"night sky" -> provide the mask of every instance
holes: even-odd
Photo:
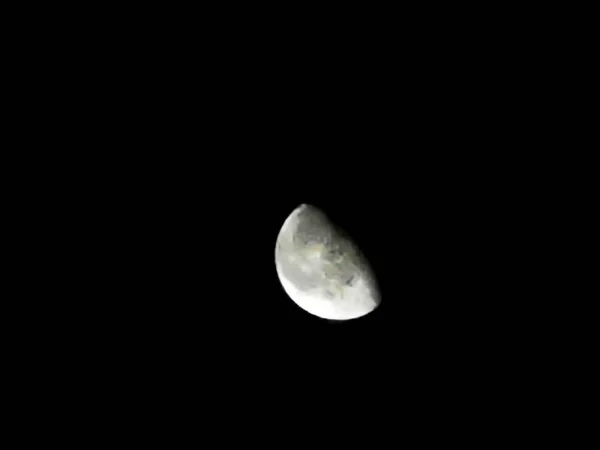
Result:
[[[395,389],[412,396],[456,395],[465,386],[472,386],[501,371],[498,362],[528,352],[522,345],[536,306],[527,301],[536,293],[518,288],[530,274],[536,231],[526,218],[540,203],[527,189],[528,175],[539,166],[537,156],[520,150],[519,130],[506,119],[517,121],[516,89],[501,85],[474,58],[455,56],[436,43],[406,44],[404,51],[357,45],[344,52],[316,45],[320,56],[295,49],[308,48],[302,39],[288,45],[245,47],[224,40],[201,51],[198,39],[191,47],[151,45],[143,52],[119,43],[99,70],[85,68],[85,52],[76,65],[81,71],[72,81],[61,79],[74,93],[72,102],[59,98],[66,111],[51,111],[61,122],[36,131],[59,149],[29,162],[53,178],[52,187],[35,193],[47,239],[69,266],[47,284],[58,300],[41,309],[57,317],[52,326],[65,342],[58,350],[99,377],[122,386],[124,378],[148,402],[147,389],[197,398],[214,388],[259,400],[263,389],[301,396],[301,385],[315,383],[331,395],[350,392],[384,399]],[[286,217],[301,203],[313,204],[346,230],[369,260],[380,285],[382,304],[366,317],[342,323],[319,319],[300,309],[285,293],[275,271],[275,242]],[[58,104],[57,93],[53,89],[44,105]],[[429,45],[446,58],[419,50]],[[469,79],[470,64],[482,72]]]

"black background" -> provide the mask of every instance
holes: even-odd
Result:
[[[47,344],[57,360],[76,361],[79,377],[93,376],[102,396],[127,391],[132,403],[168,402],[171,397],[201,399],[213,388],[222,395],[251,398],[251,406],[277,391],[293,404],[305,394],[324,391],[332,403],[350,395],[386,399],[398,392],[422,407],[447,395],[452,406],[462,391],[474,392],[501,377],[494,395],[508,394],[514,375],[501,361],[519,359],[525,365],[537,351],[535,337],[526,334],[537,306],[519,283],[531,275],[536,230],[526,219],[541,201],[529,174],[543,172],[543,160],[533,150],[536,132],[545,126],[531,110],[545,100],[543,80],[530,67],[532,51],[522,46],[507,52],[507,40],[481,39],[483,31],[432,34],[421,26],[377,27],[371,33],[315,34],[300,27],[285,35],[286,24],[267,32],[249,26],[231,34],[227,28],[145,22],[137,16],[80,40],[81,30],[66,32],[63,44],[38,41],[39,67],[46,75],[41,86],[33,70],[30,96],[37,106],[32,112],[46,124],[34,133],[54,151],[30,157],[27,170],[43,172],[47,187],[33,190],[44,227],[42,242],[51,248],[44,253],[57,273],[47,279],[47,287],[58,300],[42,308],[40,314],[61,318],[50,323],[50,334],[62,338]],[[274,259],[275,239],[286,217],[301,203],[315,204],[348,230],[371,262],[381,287],[383,304],[366,318],[340,323],[321,320],[302,311],[287,296],[278,282]]]

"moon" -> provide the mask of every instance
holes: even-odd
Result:
[[[311,314],[324,319],[335,320],[347,320],[354,319],[367,315],[378,307],[381,301],[378,287],[369,265],[360,251],[351,240],[332,223],[322,211],[312,205],[302,204],[295,209],[284,222],[277,238],[275,253],[276,270],[281,284],[288,296],[301,308]]]

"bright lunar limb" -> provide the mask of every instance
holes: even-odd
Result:
[[[321,318],[333,320],[347,320],[361,317],[373,311],[380,303],[380,296],[375,279],[366,261],[360,252],[347,236],[339,233],[337,229],[322,212],[313,206],[302,204],[292,212],[285,222],[278,235],[275,254],[276,266],[279,279],[285,291],[296,304],[306,311]]]

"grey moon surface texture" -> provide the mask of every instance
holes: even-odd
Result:
[[[370,266],[354,243],[331,222],[323,212],[311,205],[302,204],[293,211],[285,221],[278,235],[275,252],[276,271],[283,288],[290,298],[300,307],[309,313],[324,319],[335,320],[348,320],[362,317],[376,309],[382,300]]]

